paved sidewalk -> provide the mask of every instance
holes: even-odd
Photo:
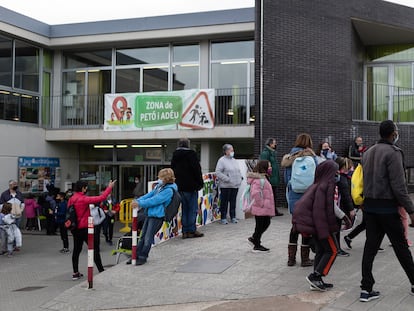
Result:
[[[216,222],[200,229],[206,234],[204,238],[184,240],[177,238],[153,247],[147,264],[140,266],[127,266],[123,262],[94,277],[94,290],[87,290],[87,281],[83,281],[41,306],[41,310],[111,310],[116,309],[156,311],[192,310],[224,311],[229,310],[328,310],[412,310],[414,303],[414,297],[409,294],[410,285],[387,240],[382,244],[386,252],[378,254],[374,266],[374,272],[377,282],[376,289],[382,293],[381,299],[367,303],[359,302],[360,265],[364,238],[364,233],[354,239],[350,257],[338,257],[327,280],[335,285],[334,289],[326,293],[311,292],[305,278],[311,272],[311,268],[287,267],[287,243],[290,227],[290,216],[286,214],[282,217],[274,217],[269,230],[263,235],[263,244],[272,250],[267,254],[252,253],[246,239],[254,230],[254,219],[243,220],[236,224],[221,225]],[[414,230],[410,229],[410,237],[414,241]]]

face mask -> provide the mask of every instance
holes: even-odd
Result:
[[[322,152],[322,154],[326,157],[329,151],[329,149],[323,149]]]
[[[272,168],[268,168],[267,171],[267,175],[270,175],[268,176],[272,175]]]
[[[393,144],[396,144],[399,139],[399,133],[397,132],[393,139]]]
[[[12,186],[12,190],[16,191],[18,188],[18,186],[14,186],[13,188]]]
[[[229,156],[232,158],[234,157],[234,152],[230,152]]]

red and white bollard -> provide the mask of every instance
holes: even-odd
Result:
[[[133,208],[132,230],[132,251],[131,264],[134,265],[136,264],[136,260],[137,240],[137,224],[138,208]]]
[[[93,217],[89,216],[88,219],[88,289],[92,289],[93,287],[93,275],[94,255],[94,228]]]

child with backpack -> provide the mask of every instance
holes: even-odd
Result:
[[[289,214],[293,214],[296,202],[301,198],[307,187],[313,183],[316,164],[317,164],[317,158],[315,153],[313,150],[313,144],[310,134],[302,133],[297,136],[294,147],[291,149],[290,153],[283,156],[281,166],[285,168],[284,177],[286,184],[286,196],[288,203]],[[288,260],[287,265],[292,266],[296,265],[296,257],[299,234],[292,228],[289,235],[288,254]],[[309,259],[311,238],[306,236],[302,236],[301,255],[301,267],[313,266],[313,260]],[[301,176],[300,167],[307,168],[302,172],[307,173]]]
[[[323,162],[316,168],[314,184],[310,187],[297,203],[296,203],[292,221],[294,230],[306,236],[312,236],[316,247],[316,252],[314,266],[314,272],[309,275],[306,279],[310,284],[312,290],[326,291],[334,286],[323,281],[322,277],[328,274],[336,258],[338,248],[335,236],[334,234],[340,230],[335,212],[334,203],[336,180],[336,175],[338,170],[338,166],[333,160],[328,160]]]
[[[131,204],[132,208],[143,208],[147,217],[145,219],[138,243],[136,253],[137,257],[136,265],[142,265],[146,263],[151,247],[154,242],[154,236],[160,229],[165,219],[165,209],[171,201],[174,194],[174,189],[177,190],[177,186],[175,183],[175,178],[174,171],[168,167],[159,171],[158,176],[159,180],[156,186],[152,191],[137,199]],[[126,264],[131,264],[130,259]]]
[[[251,214],[255,216],[255,230],[252,236],[247,239],[254,246],[252,251],[257,253],[270,251],[269,249],[261,245],[261,238],[263,234],[269,226],[271,221],[271,217],[276,215],[275,214],[273,191],[271,184],[267,179],[269,174],[273,171],[269,161],[265,160],[259,160],[252,172],[247,172],[247,182],[250,187],[250,203]]]

